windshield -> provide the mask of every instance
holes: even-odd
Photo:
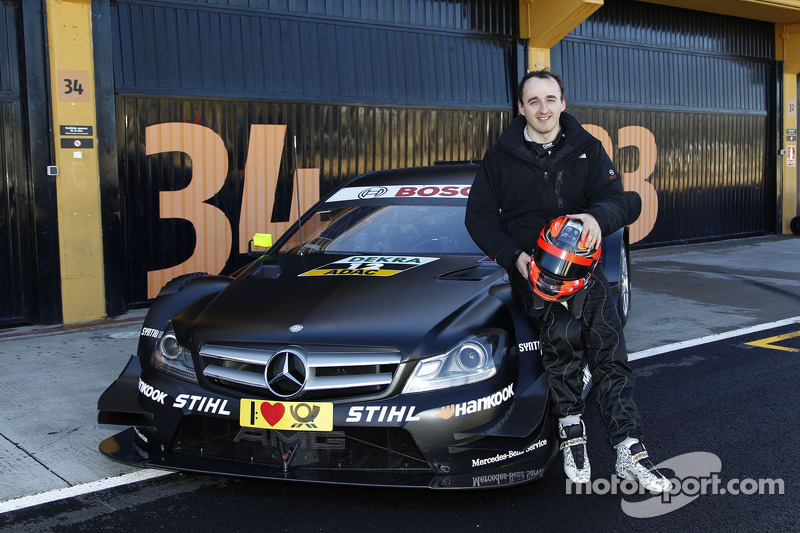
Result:
[[[278,253],[296,254],[325,253],[362,254],[366,253],[407,255],[412,254],[482,254],[469,235],[464,225],[464,205],[369,205],[337,207],[318,211],[303,224],[301,233],[303,240],[302,246],[298,231],[281,247]]]

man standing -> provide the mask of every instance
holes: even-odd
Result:
[[[670,491],[671,483],[654,469],[641,442],[641,419],[632,397],[633,375],[627,364],[627,352],[618,315],[601,265],[595,270],[582,298],[569,300],[570,310],[560,304],[542,305],[534,294],[529,278],[530,260],[541,230],[554,219],[563,215],[582,224],[581,240],[590,248],[597,248],[603,236],[611,234],[626,223],[627,209],[621,178],[599,141],[590,135],[575,118],[564,112],[566,106],[560,77],[547,71],[532,71],[523,77],[518,88],[518,108],[520,114],[487,152],[472,186],[467,207],[465,223],[475,243],[508,271],[514,295],[540,333],[544,366],[546,370],[563,453],[565,474],[575,483],[590,482],[591,471],[586,451],[586,432],[581,417],[583,410],[580,350],[587,358],[596,388],[602,416],[610,442],[617,450],[616,473],[627,479],[635,479],[648,490],[655,492]]]

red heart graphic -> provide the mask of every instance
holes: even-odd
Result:
[[[273,426],[281,420],[285,412],[285,407],[282,403],[271,404],[268,402],[263,402],[260,407],[261,414],[267,423],[271,426]]]

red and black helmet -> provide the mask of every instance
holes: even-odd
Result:
[[[582,222],[578,220],[571,220],[566,217],[558,217],[542,229],[531,259],[529,274],[536,294],[546,300],[556,302],[567,300],[582,288],[595,268],[601,254],[600,248],[587,248],[585,241],[581,240]]]

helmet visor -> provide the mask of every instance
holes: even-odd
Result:
[[[546,272],[539,268],[534,259],[530,265],[530,277],[533,283],[534,288],[534,292],[545,300],[558,302],[568,299],[583,287],[584,283],[584,279],[566,280],[556,278],[551,276]]]
[[[534,259],[537,265],[543,270],[558,278],[562,278],[566,280],[573,280],[586,277],[591,272],[594,262],[591,257],[580,256],[561,249],[540,238],[538,241],[536,250],[534,252]]]

